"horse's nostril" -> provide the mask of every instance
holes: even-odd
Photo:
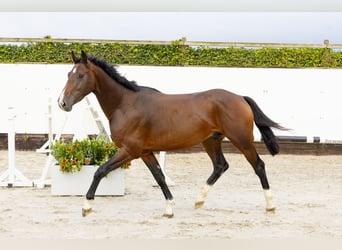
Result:
[[[59,99],[58,100],[58,105],[61,107],[65,107],[66,105],[67,104],[63,101]]]

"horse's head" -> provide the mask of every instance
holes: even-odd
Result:
[[[58,104],[61,109],[68,112],[72,110],[73,105],[77,103],[83,99],[87,95],[91,92],[95,90],[95,77],[93,71],[92,72],[91,67],[86,54],[83,50],[80,58],[76,58],[75,54],[72,51],[72,58],[74,63],[74,67],[72,69],[68,74],[68,79],[66,84],[63,90],[58,99]]]

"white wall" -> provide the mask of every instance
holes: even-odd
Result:
[[[340,100],[340,82],[342,78],[342,70],[338,69],[272,69],[236,68],[179,67],[124,66],[123,66],[117,69],[130,80],[136,80],[139,85],[151,86],[165,93],[182,93],[199,91],[214,88],[223,88],[242,95],[247,95],[254,98],[267,115],[284,126],[294,130],[288,132],[276,131],[277,135],[294,135],[317,136],[340,140],[342,136],[340,130],[342,126],[342,116]],[[47,105],[49,96],[52,98],[53,122],[53,130],[56,134],[62,126],[64,118],[68,115],[68,121],[62,133],[82,132],[87,133],[97,133],[97,129],[86,106],[84,101],[76,105],[71,113],[66,113],[58,109],[57,99],[67,79],[67,72],[71,70],[72,65],[46,65],[28,64],[22,65],[0,64],[0,76],[2,89],[0,93],[0,133],[6,133],[8,124],[8,106],[14,106],[16,114],[15,126],[18,133],[48,133]],[[94,96],[90,96],[94,103],[99,107]],[[258,134],[256,130],[256,139]]]

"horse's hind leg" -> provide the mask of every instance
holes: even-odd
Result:
[[[270,188],[267,177],[264,163],[259,156],[256,151],[253,141],[249,141],[247,144],[243,143],[244,144],[238,144],[234,141],[232,141],[234,145],[238,147],[240,150],[245,156],[248,161],[252,166],[256,174],[259,178],[263,189],[266,202],[266,211],[274,211],[275,207],[272,202],[273,197],[271,193]]]
[[[199,208],[203,206],[204,202],[209,190],[215,183],[223,173],[227,170],[229,166],[223,155],[221,147],[221,143],[224,137],[225,136],[220,133],[215,133],[210,137],[202,143],[205,149],[212,161],[213,165],[213,171],[211,175],[208,179],[205,186],[202,187],[199,195],[195,204],[195,208]]]
[[[163,216],[169,218],[173,217],[173,210],[174,204],[173,197],[166,183],[164,174],[162,172],[158,162],[153,153],[151,152],[150,154],[142,156],[141,158],[150,170],[155,179],[161,188],[164,195],[167,203],[166,206],[166,210]]]
[[[257,155],[257,163],[255,169],[254,167],[255,172],[259,178],[261,182],[264,192],[266,203],[266,211],[275,211],[275,207],[272,202],[273,197],[269,186],[266,174],[265,166],[264,162],[260,159],[259,155]]]

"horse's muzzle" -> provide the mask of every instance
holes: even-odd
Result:
[[[72,110],[72,106],[68,105],[67,104],[63,99],[62,101],[59,97],[58,102],[58,104],[61,110],[62,109],[64,111],[68,112]]]

